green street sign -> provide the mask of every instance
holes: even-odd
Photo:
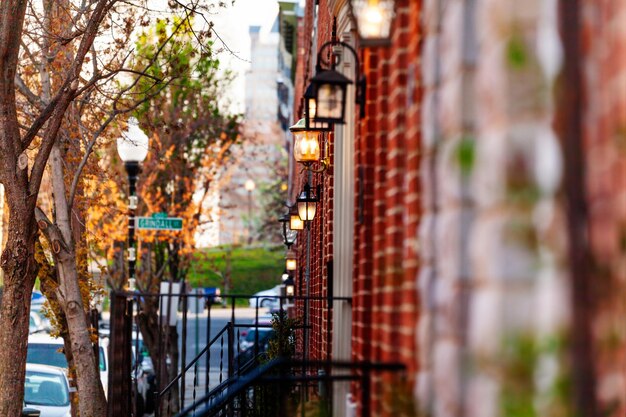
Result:
[[[183,218],[174,218],[162,217],[158,217],[136,217],[136,226],[138,229],[149,230],[181,230],[183,223]]]

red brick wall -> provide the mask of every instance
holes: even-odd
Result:
[[[315,190],[319,184],[321,188],[321,199],[316,216],[309,229],[299,233],[297,247],[301,272],[297,278],[296,286],[303,289],[301,295],[306,295],[306,283],[304,274],[307,261],[307,236],[310,232],[310,267],[309,296],[323,298],[327,296],[328,273],[328,265],[332,260],[333,249],[332,244],[333,170],[332,165],[323,173],[313,173],[311,184]],[[315,2],[307,1],[302,28],[299,28],[299,51],[295,89],[295,113],[301,118],[303,110],[300,99],[313,74],[311,66],[315,66],[316,52],[312,50],[313,43],[310,36],[312,32]],[[306,349],[310,359],[326,359],[332,334],[328,332],[328,314],[326,300],[311,300],[307,321],[310,325],[309,342]],[[327,2],[322,0],[319,5],[318,24],[318,46],[331,39],[332,17],[328,11]],[[302,189],[308,178],[308,173],[304,171],[295,175],[293,201]],[[332,133],[323,135],[322,144],[328,143],[332,161]],[[305,318],[305,305],[301,301],[298,305],[298,316]],[[299,351],[303,352],[304,348],[301,334],[299,341]]]
[[[417,368],[416,332],[418,316],[417,277],[419,263],[417,241],[417,231],[420,218],[419,177],[420,116],[419,111],[419,68],[420,40],[419,19],[420,9],[418,0],[396,1],[397,12],[391,47],[363,48],[361,55],[367,80],[366,117],[360,121],[356,142],[356,190],[364,195],[355,195],[355,238],[353,312],[353,355],[356,360],[368,359],[376,361],[401,361],[409,368],[408,384],[412,386]],[[374,378],[372,413],[378,416],[385,409],[391,414],[390,403],[382,401],[390,392],[384,385],[385,378]]]
[[[419,64],[420,43],[419,20],[420,9],[418,0],[399,0],[391,47],[365,48],[360,50],[362,63],[367,79],[366,117],[359,121],[355,141],[355,196],[336,196],[355,199],[353,318],[353,355],[356,360],[401,361],[409,368],[408,384],[413,384],[417,363],[416,330],[418,317],[417,276],[419,262],[417,251],[417,229],[420,218],[419,183],[419,149],[420,143],[419,114]],[[313,185],[324,184],[323,199],[311,228],[311,262],[310,295],[325,296],[327,288],[327,263],[332,260],[332,235],[333,181],[332,166],[323,174],[314,174]],[[311,32],[314,1],[308,1],[300,40],[295,95],[295,111],[301,111],[300,100],[310,76],[310,59],[315,59],[308,36]],[[312,358],[325,359],[330,334],[326,330],[326,305],[324,301],[313,301],[309,320],[311,327],[309,350]],[[316,39],[319,46],[330,39],[333,18],[327,0],[320,0]],[[390,391],[374,381],[372,415],[379,415],[384,406],[381,400]],[[301,268],[306,265],[306,231],[297,238]],[[296,177],[294,190],[301,190],[306,174]],[[324,139],[333,144],[333,138],[326,135]],[[300,302],[299,311],[303,314],[303,306]]]

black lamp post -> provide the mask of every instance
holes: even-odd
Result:
[[[131,117],[128,121],[128,129],[117,141],[117,146],[118,154],[124,163],[128,175],[129,189],[129,201],[128,206],[129,210],[128,223],[128,285],[129,289],[133,290],[135,286],[135,271],[136,259],[135,236],[135,217],[138,200],[136,193],[136,185],[140,168],[140,163],[144,161],[148,153],[148,148],[149,138],[139,127],[137,119]]]

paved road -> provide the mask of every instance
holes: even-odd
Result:
[[[185,375],[185,396],[187,405],[192,402],[194,393],[194,380],[196,384],[195,389],[195,397],[200,397],[209,389],[217,385],[220,381],[227,378],[228,368],[228,332],[224,331],[212,346],[210,350],[210,359],[205,352],[197,362],[197,368],[192,367]],[[225,309],[213,307],[208,320],[208,310],[201,311],[198,315],[190,312],[187,316],[186,350],[185,363],[189,364],[206,346],[207,340],[213,340],[227,325],[232,319],[232,312],[230,308]],[[233,322],[237,325],[243,325],[240,330],[246,329],[248,325],[253,323],[256,313],[255,309],[245,308],[236,308]],[[177,328],[181,342],[179,346],[181,354],[180,360],[183,360],[182,350],[183,318],[180,313]],[[267,309],[259,309],[258,316],[267,315]],[[237,330],[235,330],[235,355],[237,348]],[[206,383],[207,377],[207,360],[209,363],[208,384]]]
[[[210,322],[208,319],[207,309],[198,314],[190,313],[187,316],[186,330],[187,328],[186,347],[186,363],[190,363],[193,359],[207,344],[207,335],[210,334],[209,339],[212,340],[219,332],[223,330],[232,319],[232,312],[230,308],[225,309],[213,307],[210,313]],[[253,322],[256,313],[254,309],[246,308],[235,308],[234,323],[237,325],[244,325],[238,330],[245,330],[247,326]],[[226,351],[228,341],[227,336],[227,332],[224,332],[213,346],[211,353],[211,366],[219,365],[220,342],[223,337],[224,349]],[[182,332],[183,323],[182,314],[179,313],[179,319],[177,323],[177,327],[180,343],[181,361],[182,359]],[[267,309],[259,309],[259,316],[267,315]],[[235,330],[235,339],[237,336],[237,330]]]

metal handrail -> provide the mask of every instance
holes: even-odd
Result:
[[[233,398],[239,395],[264,374],[271,371],[280,365],[289,362],[282,358],[277,358],[255,369],[251,373],[244,376],[235,376],[230,378],[232,389],[218,399],[217,403],[211,404],[203,410],[198,412],[197,406],[210,402],[218,391],[214,389],[208,394],[196,401],[196,403],[182,410],[176,417],[183,417],[192,413],[196,416],[209,416],[219,412],[219,409]]]
[[[157,394],[159,398],[165,395],[166,392],[169,391],[172,386],[182,378],[182,375],[186,373],[207,351],[229,328],[233,327],[232,323],[228,322],[226,326],[221,330],[216,335],[211,341],[210,343],[206,345],[192,361],[185,367],[183,371],[176,376],[162,391]]]
[[[362,361],[353,362],[345,361],[306,361],[306,368],[317,368],[323,366],[329,368],[345,368],[361,372],[361,374],[319,375],[267,375],[278,368],[283,372],[289,368],[297,369],[302,367],[302,362],[281,358],[276,358],[256,368],[248,374],[235,376],[229,379],[231,383],[226,385],[226,381],[190,406],[182,410],[176,417],[184,417],[190,415],[201,417],[210,417],[215,415],[234,399],[256,383],[310,382],[315,381],[352,381],[359,380],[368,381],[370,371],[390,371],[394,372],[407,370],[403,363],[389,363]],[[227,392],[223,394],[225,388],[229,388]],[[202,410],[197,409],[205,404]],[[221,396],[216,398],[217,394]]]

